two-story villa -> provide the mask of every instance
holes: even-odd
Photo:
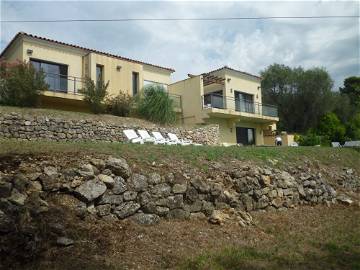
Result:
[[[181,95],[183,116],[182,120],[184,124],[192,125],[195,124],[206,124],[215,123],[220,125],[220,141],[223,143],[234,144],[239,143],[245,145],[264,145],[264,133],[276,128],[276,124],[279,120],[276,107],[269,105],[262,104],[262,96],[260,83],[261,78],[257,76],[237,70],[225,66],[225,67],[196,76],[189,74],[189,78],[169,85],[169,92],[173,94]]]
[[[264,135],[275,128],[278,120],[276,107],[262,104],[262,98],[260,84],[261,77],[226,67],[198,75],[189,75],[189,78],[172,84],[170,76],[174,69],[159,66],[99,51],[20,32],[12,40],[3,51],[0,57],[12,62],[17,60],[30,62],[35,68],[44,71],[49,88],[42,97],[42,106],[51,108],[83,111],[88,109],[79,90],[84,87],[84,78],[88,77],[95,81],[102,80],[109,83],[108,93],[114,97],[121,92],[134,96],[147,84],[162,84],[175,102],[175,109],[178,114],[181,124],[187,125],[210,124],[220,124],[220,142],[229,144],[264,145]]]
[[[95,81],[99,79],[109,83],[108,91],[110,95],[116,96],[121,91],[127,93],[132,96],[137,94],[144,85],[151,84],[160,84],[167,88],[171,81],[170,75],[174,72],[174,69],[160,66],[139,61],[112,54],[57,41],[21,32],[19,32],[11,41],[1,54],[0,57],[11,62],[17,60],[31,62],[36,69],[42,69],[46,77],[46,81],[49,86],[49,91],[45,91],[42,101],[43,106],[55,108],[78,110],[86,110],[86,106],[82,101],[83,98],[79,91],[84,86],[84,78],[88,77]]]

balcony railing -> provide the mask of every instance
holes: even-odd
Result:
[[[173,101],[173,104],[174,108],[178,109],[182,109],[182,102],[181,97],[180,95],[172,94],[168,94],[169,98]]]
[[[81,78],[72,76],[68,76],[60,74],[50,73],[44,72],[45,76],[45,81],[47,84],[50,91],[64,93],[69,93],[79,95],[81,95],[81,90],[84,86],[85,81]]]
[[[203,96],[203,108],[212,108],[227,109],[231,109],[240,112],[244,112],[252,114],[267,116],[274,117],[278,117],[278,111],[276,106],[263,104],[255,102],[251,102],[247,100],[231,98],[232,97],[225,97],[221,95],[213,94],[208,94]]]

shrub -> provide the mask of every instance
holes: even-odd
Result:
[[[345,138],[346,129],[339,119],[336,114],[332,113],[327,113],[329,114],[324,115],[321,119],[318,126],[317,131],[318,134],[324,137],[329,141],[331,141],[344,142]]]
[[[107,95],[107,89],[109,84],[109,80],[106,84],[102,81],[98,81],[95,85],[94,81],[89,78],[85,78],[85,87],[80,91],[83,95],[84,93],[84,98],[85,102],[87,102],[89,106],[91,111],[96,114],[105,112],[105,106],[103,102],[105,98]]]
[[[320,135],[315,134],[313,130],[310,130],[304,135],[299,136],[298,141],[299,145],[302,146],[310,146],[321,145],[322,140]]]
[[[120,92],[117,96],[109,98],[106,101],[106,109],[107,113],[114,114],[112,115],[120,116],[124,117],[129,116],[132,109],[133,103],[133,98],[129,95],[125,93]]]
[[[44,73],[40,71],[36,71],[34,67],[30,63],[22,62],[10,63],[5,61],[1,61],[0,64],[0,104],[5,105],[25,107],[34,107],[38,105],[40,96],[43,91],[49,89],[45,81],[45,77]]]
[[[357,113],[349,122],[346,126],[346,134],[349,139],[354,140],[360,140],[360,113]]]
[[[143,92],[137,96],[136,101],[136,110],[139,115],[140,116],[148,120],[162,124],[169,124],[174,123],[176,119],[176,114],[173,105],[173,101],[163,87],[158,85],[149,85],[143,89]]]

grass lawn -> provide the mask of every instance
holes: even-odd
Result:
[[[326,165],[335,165],[341,167],[352,167],[355,169],[360,167],[360,152],[353,149],[322,147],[240,147],[234,146],[230,147],[212,146],[177,146],[141,145],[122,143],[92,142],[63,142],[41,141],[22,141],[10,139],[0,139],[0,154],[4,155],[12,153],[24,154],[37,153],[63,153],[61,152],[74,153],[79,152],[108,154],[125,157],[135,161],[160,162],[167,160],[181,160],[195,166],[201,166],[204,161],[221,161],[226,162],[233,159],[272,164],[274,161],[279,166],[285,165],[289,162],[298,163],[302,163],[306,160],[312,163],[317,162]]]

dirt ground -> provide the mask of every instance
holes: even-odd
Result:
[[[323,259],[327,256],[319,245],[327,243],[347,244],[348,237],[359,237],[360,227],[360,207],[350,207],[338,205],[332,207],[320,206],[313,207],[307,206],[285,211],[267,212],[256,212],[252,213],[256,223],[255,225],[244,228],[234,223],[228,223],[221,226],[209,224],[206,220],[172,221],[162,220],[158,225],[150,226],[142,226],[129,221],[106,222],[94,219],[74,220],[70,213],[61,215],[55,214],[54,219],[64,224],[68,235],[77,241],[73,246],[62,248],[50,245],[42,257],[37,262],[20,267],[24,269],[177,269],[187,260],[207,252],[216,252],[228,247],[245,248],[253,248],[271,254],[276,251],[276,256],[292,257],[297,261],[305,259],[309,253],[316,258]],[[360,254],[350,254],[352,259],[360,259]],[[247,269],[263,269],[264,265],[257,265],[256,267]],[[320,265],[314,259],[314,269],[325,269],[315,267]],[[360,250],[360,237],[357,241]],[[352,269],[344,265],[344,269]],[[327,263],[323,261],[325,267]]]

